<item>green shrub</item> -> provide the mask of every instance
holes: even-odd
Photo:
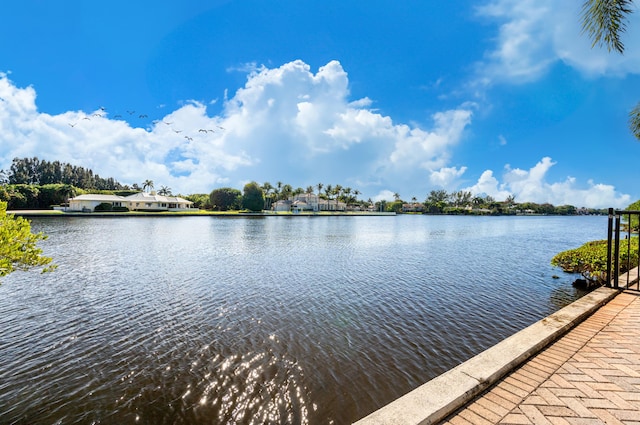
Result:
[[[103,211],[112,211],[113,209],[113,207],[111,203],[110,203],[105,202],[98,205],[94,208],[94,211],[98,212]]]
[[[551,265],[559,267],[564,271],[570,273],[580,273],[584,278],[593,283],[603,284],[606,283],[607,260],[607,241],[605,240],[586,242],[581,247],[561,252],[552,258]],[[638,238],[634,237],[629,240],[625,240],[620,243],[619,273],[624,273],[630,269],[638,266]]]

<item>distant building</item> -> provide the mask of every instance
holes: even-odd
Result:
[[[125,197],[127,204],[126,206],[133,211],[182,211],[192,209],[193,202],[187,200],[179,197],[158,195],[154,193],[138,192],[138,193]]]
[[[105,203],[111,204],[112,207],[123,207],[126,202],[124,197],[115,195],[89,194],[85,194],[69,199],[69,206],[67,211],[92,212],[99,205]]]
[[[423,212],[425,206],[421,203],[415,202],[417,203],[404,203],[402,206],[402,211],[405,212]]]
[[[302,194],[295,195],[286,200],[278,200],[272,207],[274,211],[312,212],[327,211],[346,211],[346,203],[333,200],[320,199],[317,194],[309,193],[304,193]]]
[[[112,208],[126,207],[131,211],[187,211],[193,209],[193,202],[187,200],[179,197],[158,195],[153,193],[140,192],[126,197],[115,195],[87,194],[78,196],[70,199],[67,211],[90,212],[94,211],[97,206],[104,203],[111,204]]]

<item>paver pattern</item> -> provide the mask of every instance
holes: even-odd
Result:
[[[442,423],[449,425],[515,424],[526,425],[577,425],[610,424],[640,425],[640,293],[625,290],[583,322],[494,385],[494,386]]]

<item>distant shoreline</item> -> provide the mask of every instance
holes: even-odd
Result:
[[[500,217],[510,216],[525,217],[529,217],[533,216],[538,217],[549,216],[553,217],[564,216],[588,216],[583,214],[564,215],[552,214],[500,214],[496,215],[486,214],[450,214],[442,213],[438,214],[412,213],[378,212],[361,211],[343,212],[324,211],[320,212],[290,212],[284,211],[272,212],[254,212],[220,211],[199,210],[195,211],[160,211],[156,212],[144,211],[112,212],[107,211],[101,212],[91,212],[87,213],[79,212],[68,212],[57,210],[11,210],[6,213],[28,218],[39,217],[59,217],[104,218],[157,217],[204,217],[208,216],[213,217],[302,217],[371,216],[425,215],[426,216],[450,216],[483,217],[491,216]]]
[[[135,211],[123,212],[92,212],[88,213],[76,212],[67,212],[56,210],[11,210],[6,213],[24,217],[72,217],[91,218],[104,217],[108,218],[119,217],[123,218],[136,217],[181,217],[200,216],[223,217],[313,217],[340,216],[396,216],[396,212],[301,212],[297,213],[289,212],[259,212],[213,211],[201,210],[192,212],[188,211],[170,212],[139,212]]]

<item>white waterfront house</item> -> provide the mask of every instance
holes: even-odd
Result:
[[[322,211],[346,211],[346,204],[343,202],[338,202],[334,200],[329,201],[324,199],[320,199],[317,194],[310,193],[296,194],[287,200],[280,200],[273,204],[273,211],[289,211],[296,212],[311,211],[315,212]]]
[[[145,211],[183,211],[192,209],[193,202],[187,200],[179,197],[158,195],[153,192],[149,193],[145,192],[141,192],[125,197],[129,210],[136,211],[142,210]]]
[[[108,203],[112,205],[112,207],[123,207],[125,202],[125,197],[114,195],[92,194],[83,194],[68,200],[69,206],[66,211],[89,212],[94,211],[95,207],[103,203]]]
[[[155,193],[140,192],[125,197],[116,195],[86,194],[69,199],[69,206],[67,211],[88,212],[92,212],[99,205],[105,203],[111,204],[112,207],[125,207],[132,211],[188,211],[193,209],[193,202],[187,200],[179,197],[159,195]]]

